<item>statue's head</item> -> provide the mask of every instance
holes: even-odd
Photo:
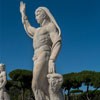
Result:
[[[40,8],[36,9],[35,13],[36,19],[39,24],[42,24],[45,19],[46,21],[48,17],[46,13],[43,9],[39,7]],[[48,20],[49,20],[49,19],[48,18]]]
[[[5,69],[5,65],[1,63],[0,66],[0,72],[4,71]]]
[[[47,20],[51,22],[55,25],[59,32],[59,35],[61,35],[61,31],[56,21],[53,16],[50,12],[48,8],[44,7],[40,7],[36,9],[35,13],[36,19],[39,24],[42,24],[44,20]]]

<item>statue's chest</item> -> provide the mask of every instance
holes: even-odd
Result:
[[[39,41],[40,39],[40,41],[44,39],[44,40],[49,38],[49,32],[45,31],[47,30],[43,28],[39,29],[38,29],[34,37],[34,40]]]

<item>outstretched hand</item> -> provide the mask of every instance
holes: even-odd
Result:
[[[25,10],[26,6],[24,2],[22,0],[20,3],[20,11],[21,13],[25,13]]]

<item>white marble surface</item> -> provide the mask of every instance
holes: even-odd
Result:
[[[55,73],[51,74],[48,74],[47,76],[49,84],[49,88],[50,100],[64,100],[61,88],[63,81],[63,76],[59,74]]]
[[[5,65],[4,64],[0,64],[0,100],[10,100],[10,98],[6,91],[5,86],[7,82],[6,76]]]
[[[22,18],[22,22],[25,30],[29,37],[31,37],[33,40],[34,55],[33,57],[34,65],[33,72],[32,89],[34,93],[35,97],[36,100],[51,100],[49,88],[50,82],[48,82],[47,74],[54,74],[56,69],[55,68],[55,61],[58,54],[60,50],[61,46],[61,32],[59,27],[56,21],[53,16],[50,12],[46,7],[40,7],[36,9],[35,13],[35,17],[37,21],[40,25],[41,26],[37,28],[32,26],[31,25],[28,20],[28,18],[25,11],[26,7],[25,3],[21,2],[20,3],[20,11]],[[53,99],[56,100],[63,100],[61,99]],[[59,82],[58,85],[61,85]],[[55,87],[56,89],[58,88],[56,87]]]

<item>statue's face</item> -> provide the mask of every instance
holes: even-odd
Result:
[[[3,65],[0,64],[0,72],[4,71],[3,70]]]
[[[35,14],[37,22],[40,24],[42,24],[43,20],[46,18],[46,14],[44,10],[43,9],[39,9],[37,10],[36,10]]]

